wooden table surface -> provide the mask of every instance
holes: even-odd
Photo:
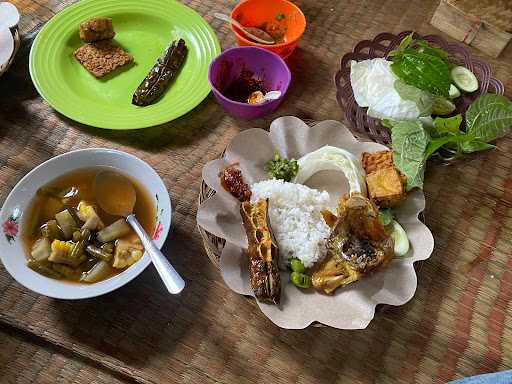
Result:
[[[288,61],[294,79],[286,101],[276,113],[264,119],[245,123],[227,116],[210,96],[187,116],[165,125],[135,132],[110,132],[77,124],[54,112],[36,93],[28,72],[28,55],[33,38],[48,19],[74,1],[11,0],[22,12],[20,29],[25,41],[12,68],[0,80],[0,201],[4,201],[15,184],[35,166],[53,156],[78,148],[97,147],[117,148],[137,155],[152,165],[165,181],[174,202],[173,228],[164,250],[188,283],[182,295],[175,297],[166,294],[152,266],[124,288],[99,298],[72,302],[44,298],[22,287],[0,266],[0,383],[324,383],[442,383],[454,378],[512,368],[512,335],[510,303],[512,296],[512,264],[510,241],[512,234],[512,141],[509,136],[499,142],[500,150],[483,153],[452,166],[431,166],[426,178],[426,222],[434,234],[437,249],[418,271],[418,287],[415,297],[406,305],[378,313],[368,328],[357,332],[315,327],[300,331],[280,330],[262,315],[252,301],[231,292],[205,254],[195,223],[196,206],[202,166],[217,156],[239,131],[252,127],[266,128],[277,116],[292,115],[315,120],[344,119],[336,103],[333,79],[340,57],[359,41],[384,31],[397,32],[413,28],[420,33],[438,33],[428,24],[438,0],[296,0],[310,23],[296,51]],[[212,18],[212,12],[228,12],[236,4],[234,0],[184,0],[212,25],[224,49],[234,46],[234,37],[223,23]],[[497,77],[505,83],[510,98],[512,87],[512,46],[498,59],[488,59]],[[469,272],[460,272],[460,266],[478,256],[485,260]]]

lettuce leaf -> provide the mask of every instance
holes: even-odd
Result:
[[[432,105],[431,96],[426,92],[406,84],[395,76],[390,67],[392,63],[382,58],[376,58],[358,62],[352,61],[351,66],[350,80],[355,99],[359,106],[368,108],[367,114],[373,117],[382,119],[405,120],[415,120],[419,117],[431,114]]]
[[[401,98],[405,100],[409,100],[415,103],[418,109],[420,117],[429,116],[432,114],[433,103],[433,99],[431,95],[427,92],[421,90],[413,86],[407,84],[403,81],[398,79],[394,83],[394,87],[397,92]]]
[[[422,188],[426,163],[426,159],[425,155],[427,147],[430,141],[430,136],[419,121],[397,121],[393,126],[391,131],[393,154],[393,161],[396,166],[407,178],[406,190],[409,191],[417,187]]]

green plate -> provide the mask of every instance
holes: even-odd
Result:
[[[172,120],[190,111],[204,99],[210,91],[207,76],[209,63],[220,53],[220,45],[213,31],[201,16],[188,7],[173,0],[83,0],[63,10],[52,18],[39,33],[32,46],[30,57],[30,71],[32,79],[39,93],[58,112],[80,123],[107,129],[134,129],[158,125]],[[79,23],[96,16],[108,16],[112,18],[116,35],[114,40],[133,56],[135,64],[120,68],[101,79],[96,79],[74,58],[73,52],[84,43],[79,38]],[[180,37],[184,39],[188,47],[188,56],[179,74],[170,85],[161,99],[154,104],[146,107],[138,107],[131,104],[133,93],[170,42]]]

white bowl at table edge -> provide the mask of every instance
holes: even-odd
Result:
[[[159,238],[155,240],[156,245],[161,248],[168,234],[171,223],[172,208],[168,191],[160,177],[152,167],[142,160],[133,155],[117,150],[102,148],[91,148],[68,152],[49,159],[32,170],[19,181],[7,197],[0,212],[0,223],[2,223],[2,232],[0,236],[0,259],[6,269],[13,278],[27,288],[37,293],[47,296],[60,299],[80,299],[98,296],[112,291],[126,284],[142,272],[151,262],[149,255],[145,253],[139,261],[121,273],[106,280],[92,284],[82,284],[66,282],[45,277],[33,271],[26,266],[26,256],[22,242],[21,235],[23,231],[23,210],[28,207],[38,188],[46,184],[61,175],[74,170],[99,166],[111,166],[130,176],[143,185],[155,200],[157,220],[156,225],[162,224],[163,228]],[[10,219],[13,214],[18,227],[17,235],[10,241],[4,230],[4,223]]]

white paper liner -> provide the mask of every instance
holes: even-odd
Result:
[[[227,285],[234,291],[240,294],[254,296],[249,281],[248,262],[244,250],[248,245],[239,212],[239,201],[221,186],[219,174],[228,165],[238,161],[245,181],[251,184],[268,178],[263,168],[265,164],[277,152],[282,156],[296,159],[325,145],[335,146],[349,151],[359,158],[363,152],[372,152],[388,148],[376,143],[358,141],[342,123],[330,120],[319,123],[311,128],[297,117],[287,116],[274,120],[268,132],[261,129],[245,130],[235,137],[227,148],[223,158],[206,163],[202,175],[207,185],[216,191],[214,195],[202,203],[198,210],[197,217],[198,224],[207,231],[226,240],[226,244],[221,255],[220,266],[222,275]],[[427,259],[433,251],[434,243],[431,231],[417,218],[426,205],[422,191],[415,191],[408,196],[407,200],[394,210],[398,220],[407,233],[412,247],[405,257],[393,259],[387,267],[357,282],[338,289],[332,297],[312,290],[300,290],[289,281],[288,272],[281,272],[282,287],[281,302],[279,306],[258,303],[261,310],[270,320],[280,327],[290,329],[303,329],[315,321],[340,329],[365,329],[373,317],[376,304],[402,305],[413,297],[417,284],[413,262]],[[334,203],[340,196],[348,191],[348,184],[342,173],[329,171],[325,173],[319,173],[305,183],[310,186],[328,190]],[[339,176],[339,183],[334,182],[335,176]]]

